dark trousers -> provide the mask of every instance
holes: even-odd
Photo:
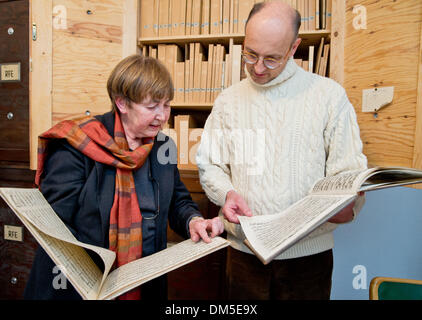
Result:
[[[230,247],[228,249],[226,275],[226,282],[228,299],[235,300],[240,299],[245,300],[249,299],[260,300],[330,300],[332,272],[333,268],[333,259],[332,250],[309,256],[291,259],[281,260],[274,260],[265,266],[255,255],[242,252]]]

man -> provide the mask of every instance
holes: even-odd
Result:
[[[246,23],[243,57],[246,64],[247,78],[222,92],[215,101],[213,109],[206,123],[197,156],[201,184],[208,197],[222,208],[221,212],[225,219],[225,226],[231,246],[228,253],[227,272],[228,298],[233,299],[329,299],[333,266],[332,249],[334,244],[332,233],[337,223],[351,222],[365,201],[362,196],[308,236],[281,254],[268,265],[263,265],[243,243],[244,237],[237,217],[278,213],[305,196],[317,179],[351,170],[366,168],[367,161],[363,153],[355,112],[343,88],[333,80],[306,72],[295,64],[293,57],[301,41],[297,36],[300,25],[300,14],[282,1],[255,4]]]

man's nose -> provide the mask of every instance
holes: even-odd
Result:
[[[255,65],[254,66],[255,71],[257,74],[261,74],[264,73],[267,68],[265,67],[264,63],[263,58],[259,58]]]

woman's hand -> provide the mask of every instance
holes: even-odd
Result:
[[[205,219],[201,217],[193,217],[189,223],[189,229],[192,241],[197,242],[201,239],[206,243],[210,243],[212,238],[219,235],[224,232],[224,225],[220,218],[216,217],[212,219]]]

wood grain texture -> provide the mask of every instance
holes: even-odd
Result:
[[[138,49],[137,43],[138,35],[138,12],[139,14],[138,3],[141,1],[135,0],[124,0],[124,4],[123,25],[122,30],[123,28],[122,51],[122,58],[129,56],[129,55],[137,53]]]
[[[37,30],[37,37],[36,41],[32,40],[32,33],[29,34],[31,63],[29,94],[30,114],[30,168],[35,171],[37,167],[37,158],[38,136],[47,130],[52,126],[52,32],[52,0],[46,0],[42,2],[38,1],[31,1],[31,17],[30,26],[35,23]]]
[[[422,24],[421,22],[420,31],[420,39],[419,56],[418,77],[417,92],[416,117],[415,143],[414,149],[413,160],[413,167],[417,168],[422,169]]]
[[[110,110],[111,104],[107,94],[106,85],[108,77],[112,69],[121,59],[121,44],[103,42],[101,40],[82,38],[76,38],[66,34],[60,34],[54,33],[53,38],[53,71],[54,75],[53,80],[53,123],[57,122],[56,114],[68,114],[70,118],[75,115],[82,116],[88,110],[92,113],[102,113]]]
[[[330,78],[334,80],[343,85],[344,81],[344,52],[345,30],[345,16],[346,0],[334,0],[332,3],[332,22],[331,39],[330,46],[331,44],[330,65]]]
[[[128,50],[123,50],[123,30],[126,1],[114,1],[54,0],[53,7],[60,6],[66,8],[66,28],[53,28],[53,95],[52,99],[53,109],[53,125],[62,119],[84,116],[87,111],[92,115],[103,113],[109,111],[111,107],[106,88],[106,83],[109,75],[114,66],[122,59],[124,52],[128,55]],[[132,32],[137,32],[136,27]]]
[[[344,85],[350,99],[356,110],[361,131],[361,135],[364,145],[364,152],[368,158],[368,162],[372,165],[404,166],[411,167],[413,163],[413,153],[415,142],[416,110],[420,39],[420,29],[422,17],[422,2],[418,0],[382,0],[378,1],[368,0],[346,1],[346,27],[344,68],[345,68]],[[380,110],[376,116],[372,113],[362,113],[362,90],[384,86],[395,86],[393,102],[388,106]],[[363,5],[367,11],[367,29],[356,30],[353,25],[353,20],[357,16],[353,12],[354,5]]]

